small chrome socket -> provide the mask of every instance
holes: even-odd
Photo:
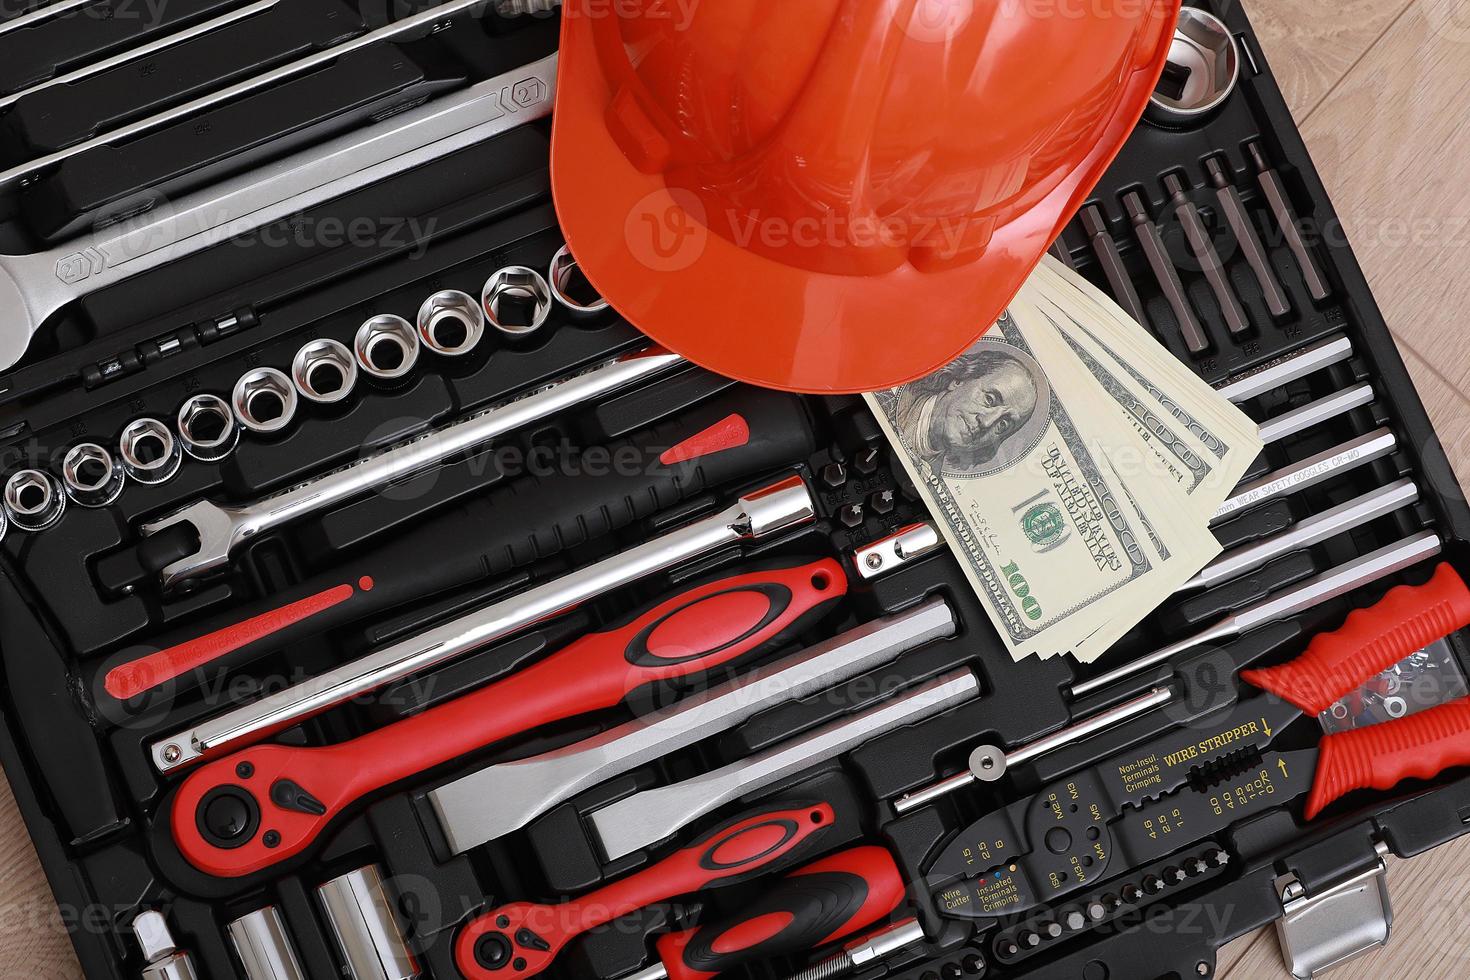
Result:
[[[522,338],[533,334],[547,322],[552,306],[552,292],[547,280],[538,271],[522,266],[512,266],[498,270],[487,279],[481,292],[481,304],[486,319],[497,331],[511,338]]]
[[[15,472],[7,479],[4,490],[3,508],[11,524],[21,530],[34,532],[43,530],[55,524],[64,513],[66,497],[57,479],[49,473],[38,469],[24,469]]]
[[[201,462],[212,463],[228,457],[238,445],[240,429],[229,403],[219,396],[211,393],[201,393],[191,397],[180,407],[177,417],[177,427],[183,450],[191,457]]]
[[[95,443],[81,443],[71,448],[62,461],[62,480],[67,497],[80,506],[94,508],[106,507],[116,501],[124,486],[125,473],[108,450]]]
[[[172,431],[162,422],[152,417],[143,417],[133,421],[124,428],[119,439],[119,453],[122,467],[127,476],[139,483],[153,485],[165,482],[177,474],[182,461],[182,451]]]
[[[428,297],[421,306],[416,317],[417,331],[425,347],[441,355],[453,357],[465,355],[473,350],[483,338],[486,324],[486,315],[471,296],[459,290],[441,290]]]
[[[350,396],[357,382],[358,364],[351,351],[342,343],[333,339],[323,338],[309,341],[300,348],[293,360],[291,374],[294,386],[301,397],[318,404],[332,404],[340,402]]]
[[[392,314],[380,314],[364,322],[355,335],[353,349],[354,357],[361,372],[366,376],[382,383],[400,383],[416,365],[422,343],[414,327],[403,318]]]
[[[290,425],[295,416],[298,402],[296,391],[289,378],[279,369],[268,367],[256,367],[241,376],[233,389],[231,403],[235,417],[244,428],[257,434],[273,434],[281,431]]]
[[[547,281],[555,300],[577,317],[591,316],[609,309],[609,303],[600,296],[586,279],[568,246],[564,245],[553,257],[549,265]]]

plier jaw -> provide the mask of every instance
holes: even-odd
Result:
[[[1261,692],[1051,784],[962,830],[931,863],[928,880],[940,912],[958,918],[990,918],[1013,914],[1048,903],[1103,877],[1110,864],[1141,865],[1215,835],[1239,821],[1306,795],[1305,818],[1310,821],[1334,800],[1356,789],[1389,789],[1407,777],[1430,778],[1450,767],[1470,765],[1470,697],[1367,728],[1323,736],[1315,748],[1279,752],[1271,746],[1278,735],[1305,714],[1314,718],[1339,698],[1430,643],[1470,624],[1470,590],[1447,562],[1424,585],[1395,587],[1373,606],[1350,613],[1339,630],[1318,635],[1298,658],[1274,668],[1241,671],[1240,677]]]

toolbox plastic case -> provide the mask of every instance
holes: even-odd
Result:
[[[277,908],[308,977],[346,976],[315,890],[329,879],[371,863],[386,878],[423,977],[454,978],[453,936],[470,917],[507,900],[557,901],[638,869],[710,826],[706,817],[660,847],[607,863],[588,834],[587,813],[635,791],[729,762],[852,711],[903,685],[967,666],[980,678],[978,698],[759,793],[760,800],[831,801],[840,815],[810,857],[864,841],[889,847],[927,938],[851,975],[865,979],[1211,977],[1220,945],[1282,917],[1285,886],[1297,920],[1284,937],[1304,970],[1386,939],[1390,914],[1373,882],[1385,851],[1411,857],[1466,832],[1470,781],[1463,773],[1350,797],[1308,825],[1278,806],[1163,863],[1202,860],[1186,880],[1141,888],[1160,868],[1116,868],[1064,904],[1132,893],[1095,922],[1054,924],[1045,908],[981,930],[938,909],[923,883],[925,864],[970,821],[1202,710],[1214,667],[1286,660],[1313,634],[1402,582],[1423,582],[1434,562],[1136,676],[1107,700],[1174,678],[1190,707],[1131,721],[898,817],[888,800],[960,770],[976,744],[1023,745],[1103,706],[1101,698],[1069,699],[1069,684],[1178,638],[1276,589],[1428,528],[1444,538],[1443,558],[1466,570],[1470,512],[1349,247],[1331,233],[1310,240],[1331,294],[1315,300],[1257,185],[1247,146],[1260,147],[1307,229],[1335,230],[1334,213],[1240,5],[1217,8],[1245,57],[1240,89],[1208,121],[1183,129],[1143,123],[1093,196],[1160,340],[1213,384],[1242,376],[1305,345],[1343,335],[1353,356],[1245,404],[1258,419],[1367,380],[1375,401],[1268,448],[1252,472],[1262,473],[1385,425],[1397,436],[1397,451],[1220,527],[1229,544],[1265,535],[1284,507],[1299,518],[1407,475],[1420,485],[1419,503],[1190,599],[1169,601],[1094,669],[1058,659],[1011,664],[955,562],[942,549],[869,581],[852,566],[852,551],[926,518],[861,400],[762,394],[692,368],[510,434],[503,444],[581,451],[733,406],[768,403],[810,426],[812,441],[791,463],[660,501],[621,499],[615,480],[584,514],[560,515],[557,500],[515,494],[516,477],[478,455],[251,541],[221,577],[166,598],[139,553],[139,523],[200,496],[248,501],[641,345],[638,333],[610,313],[575,320],[562,308],[529,342],[490,337],[466,358],[423,356],[401,387],[358,387],[339,405],[301,404],[294,425],[272,437],[244,434],[235,453],[217,464],[185,459],[176,478],[152,487],[132,481],[111,507],[69,507],[57,525],[33,534],[11,527],[0,555],[0,755],[88,978],[138,978],[146,962],[129,926],[141,911],[160,910],[202,977],[242,978],[226,923],[267,905]],[[210,879],[170,853],[160,808],[180,776],[160,777],[147,755],[151,742],[224,707],[354,658],[370,646],[612,554],[792,471],[806,476],[820,505],[818,522],[769,542],[728,548],[590,603],[525,642],[505,641],[383,695],[336,707],[277,737],[291,744],[335,744],[476,686],[688,583],[770,562],[838,558],[848,573],[847,595],[783,640],[789,650],[939,595],[952,604],[960,629],[832,692],[772,707],[736,728],[583,792],[508,837],[450,856],[424,794],[488,763],[563,745],[631,717],[624,707],[560,723],[430,769],[352,807],[308,858],[239,879]],[[511,264],[543,269],[562,243],[548,190],[549,123],[537,121],[271,228],[92,294],[57,317],[0,385],[0,457],[5,475],[27,464],[57,471],[64,450],[85,439],[112,446],[125,423],[144,415],[169,421],[190,394],[228,391],[248,366],[286,367],[307,338],[351,339],[360,322],[382,312],[411,318],[425,296],[447,287],[477,295],[488,274]],[[33,251],[216,179],[552,52],[556,18],[486,16],[373,50],[194,121],[84,153],[26,186],[5,208],[0,248]],[[363,549],[411,537],[430,516],[492,494],[526,530],[525,547],[485,558],[480,582],[325,634],[309,634],[213,683],[120,712],[99,708],[97,678],[129,650],[217,618],[329,568],[350,579]],[[148,72],[121,70],[21,99],[0,115],[0,154],[16,163],[380,25],[395,5],[298,0],[156,56]],[[1203,276],[1184,271],[1185,286],[1212,343],[1207,355],[1188,351],[1131,231],[1122,196],[1141,193],[1176,257],[1186,254],[1163,179],[1177,173],[1218,241],[1226,239],[1205,166],[1223,160],[1266,244],[1293,311],[1273,318],[1239,252],[1227,253],[1227,270],[1254,327],[1231,336]],[[756,880],[650,907],[572,943],[545,976],[613,980],[649,967],[656,933],[747,905],[763,888]],[[10,92],[65,65],[140,42],[169,25],[67,18],[42,30],[0,35],[1,84]],[[833,952],[829,946],[728,973],[754,980],[790,976]],[[1060,240],[1070,262],[1107,290],[1086,229],[1075,222]],[[193,24],[229,4],[176,2],[168,15]],[[372,227],[348,241],[325,233],[367,216]],[[1470,665],[1462,636],[1448,643],[1462,670]]]

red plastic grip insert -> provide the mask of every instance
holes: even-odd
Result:
[[[1462,698],[1409,716],[1360,729],[1328,735],[1319,743],[1317,768],[1304,813],[1309,821],[1323,809],[1350,791],[1362,789],[1388,790],[1407,778],[1429,779],[1449,768],[1470,765],[1470,698]]]
[[[824,858],[794,871],[763,896],[757,897],[734,918],[666,935],[658,939],[657,950],[669,980],[706,980],[744,965],[810,950],[846,937],[894,911],[906,896],[901,873],[886,848],[870,845],[856,847]]]
[[[470,980],[524,980],[545,970],[575,936],[649,905],[706,888],[748,879],[788,858],[834,823],[835,813],[830,804],[820,803],[809,806],[768,809],[738,817],[683,849],[629,877],[562,904],[511,903],[487,912],[468,923],[456,939],[455,954],[460,971]]]
[[[1470,623],[1470,590],[1449,563],[1441,563],[1429,581],[1420,586],[1396,586],[1373,606],[1350,613],[1337,631],[1317,635],[1303,654],[1287,664],[1269,668],[1241,671],[1240,678],[1293,704],[1312,716],[1326,710],[1335,700],[1422,647]]]

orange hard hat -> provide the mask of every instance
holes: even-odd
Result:
[[[1180,6],[1175,0],[565,0],[553,131],[552,174],[556,207],[569,245],[590,283],[629,321],[657,341],[706,368],[754,384],[803,392],[844,393],[890,387],[930,373],[960,354],[1002,313],[1055,237],[1093,188],[1141,116],[1165,64]]]

